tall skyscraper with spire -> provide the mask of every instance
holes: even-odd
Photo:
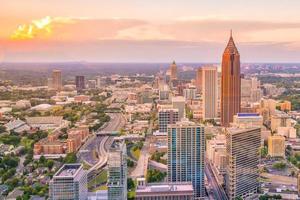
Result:
[[[221,95],[221,122],[223,126],[228,127],[233,120],[233,116],[239,112],[240,112],[241,96],[241,87],[240,64],[240,55],[235,45],[232,35],[232,31],[231,30],[230,38],[226,48],[225,48],[222,59],[222,72]]]

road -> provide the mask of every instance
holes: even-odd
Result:
[[[113,140],[113,136],[107,136],[99,134],[95,133],[97,134],[91,136],[88,141],[84,144],[78,153],[78,156],[79,160],[83,161],[93,167],[90,170],[90,171],[99,169],[105,166],[107,162],[108,156],[108,150]],[[109,116],[110,116],[110,120],[104,128],[98,132],[108,132],[117,131],[124,126],[126,122],[122,114],[120,113],[110,113]]]
[[[209,185],[210,185],[213,192],[214,193],[210,195],[213,195],[215,200],[227,200],[227,197],[225,192],[223,188],[218,183],[215,176],[214,176],[213,172],[211,168],[211,166],[207,160],[205,167],[205,172]]]
[[[113,141],[113,137],[111,136],[104,136],[99,145],[98,146],[97,152],[98,154],[98,161],[89,171],[97,170],[100,169],[106,165],[108,158],[108,150],[111,145]],[[121,113],[110,113],[110,121],[107,126],[103,129],[102,128],[101,132],[107,132],[118,131],[124,126],[126,122],[125,119]]]

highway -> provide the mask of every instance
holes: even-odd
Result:
[[[109,113],[110,119],[110,120],[103,129],[98,131],[95,135],[91,136],[87,142],[83,146],[79,152],[78,155],[79,160],[83,161],[91,166],[92,166],[89,171],[97,170],[100,169],[106,165],[108,157],[108,150],[110,146],[113,141],[113,136],[101,135],[99,132],[108,132],[117,131],[125,125],[126,121],[122,114],[120,113]]]
[[[113,137],[111,136],[103,136],[105,137],[99,136],[103,138],[98,146],[97,152],[98,154],[98,161],[89,171],[97,170],[100,169],[106,165],[108,158],[108,151],[113,141]],[[109,115],[110,117],[110,121],[106,127],[99,132],[107,132],[118,131],[124,126],[126,122],[125,119],[121,113],[110,113]]]
[[[214,199],[217,200],[227,200],[227,197],[225,192],[223,188],[218,183],[215,176],[214,175],[212,170],[211,167],[210,163],[207,160],[205,167],[205,172],[209,185],[210,185],[213,192]]]

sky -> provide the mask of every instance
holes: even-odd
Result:
[[[241,55],[241,62],[300,62],[300,0],[294,0],[283,1],[279,0],[254,0],[248,1],[240,0],[124,0],[1,0],[0,13],[0,62],[45,62],[68,61],[113,62],[170,62],[174,60],[178,62],[221,62],[222,53],[228,40],[230,31],[232,28],[234,39]]]

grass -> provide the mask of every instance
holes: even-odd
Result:
[[[94,186],[92,185],[106,184],[107,180],[107,170],[103,170],[102,172],[88,183],[88,187],[90,188]]]
[[[133,148],[130,149],[132,150],[130,150],[133,157],[137,160],[139,159],[140,155],[141,151],[140,153],[140,149],[136,148],[138,149],[133,150]]]
[[[135,191],[128,191],[127,195],[128,199],[135,199],[135,195],[136,195]]]
[[[105,185],[101,185],[101,186],[94,188],[93,191],[94,192],[101,190],[106,190],[109,188]]]

